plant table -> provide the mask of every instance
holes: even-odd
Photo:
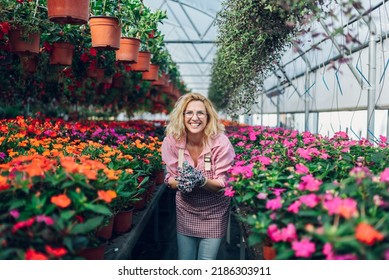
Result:
[[[134,225],[130,232],[124,234],[114,239],[108,244],[106,249],[104,258],[107,260],[118,260],[131,259],[132,251],[153,213],[154,213],[154,224],[156,222],[155,231],[158,231],[158,204],[162,194],[166,190],[166,185],[162,184],[157,187],[151,200],[145,209],[141,211],[134,215],[133,219]],[[154,238],[158,238],[158,232],[154,232]]]

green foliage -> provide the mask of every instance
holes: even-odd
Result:
[[[212,69],[211,85],[208,95],[218,109],[225,110],[234,117],[240,114],[250,113],[252,107],[257,101],[265,79],[275,68],[286,48],[297,43],[295,39],[297,35],[308,32],[308,23],[321,17],[330,17],[337,20],[334,12],[327,7],[331,2],[330,0],[323,9],[324,1],[320,0],[305,0],[301,1],[291,0],[275,0],[271,1],[265,0],[225,0],[217,18],[217,24],[219,29],[217,54]],[[357,7],[361,3],[347,0],[342,2],[338,5],[343,13],[351,17],[352,7]]]

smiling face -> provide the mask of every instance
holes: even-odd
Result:
[[[190,102],[189,102],[184,112],[184,116],[185,126],[187,130],[187,133],[198,134],[198,133],[202,133],[205,128],[207,124],[208,117],[205,105],[202,101],[195,100]]]

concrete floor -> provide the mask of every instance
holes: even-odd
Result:
[[[155,240],[154,230],[155,224],[153,219],[151,219],[145,228],[143,233],[132,251],[132,259],[137,260],[177,260],[176,228],[175,205],[175,192],[167,188],[162,195],[159,204],[159,212],[158,240]],[[240,232],[239,225],[233,216],[231,219],[231,226],[230,243],[224,242],[219,251],[217,260],[238,260],[241,258],[240,247]]]

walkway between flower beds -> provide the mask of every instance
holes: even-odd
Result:
[[[175,191],[168,189],[164,186],[158,186],[151,201],[144,210],[135,214],[133,227],[130,232],[123,235],[112,240],[109,245],[105,255],[105,259],[125,259],[148,260],[175,260],[177,257],[175,207]],[[237,260],[246,258],[246,250],[244,250],[244,244],[241,244],[240,226],[236,219],[232,216],[231,220],[230,243],[225,242],[222,246],[218,255],[218,259],[222,259]]]

